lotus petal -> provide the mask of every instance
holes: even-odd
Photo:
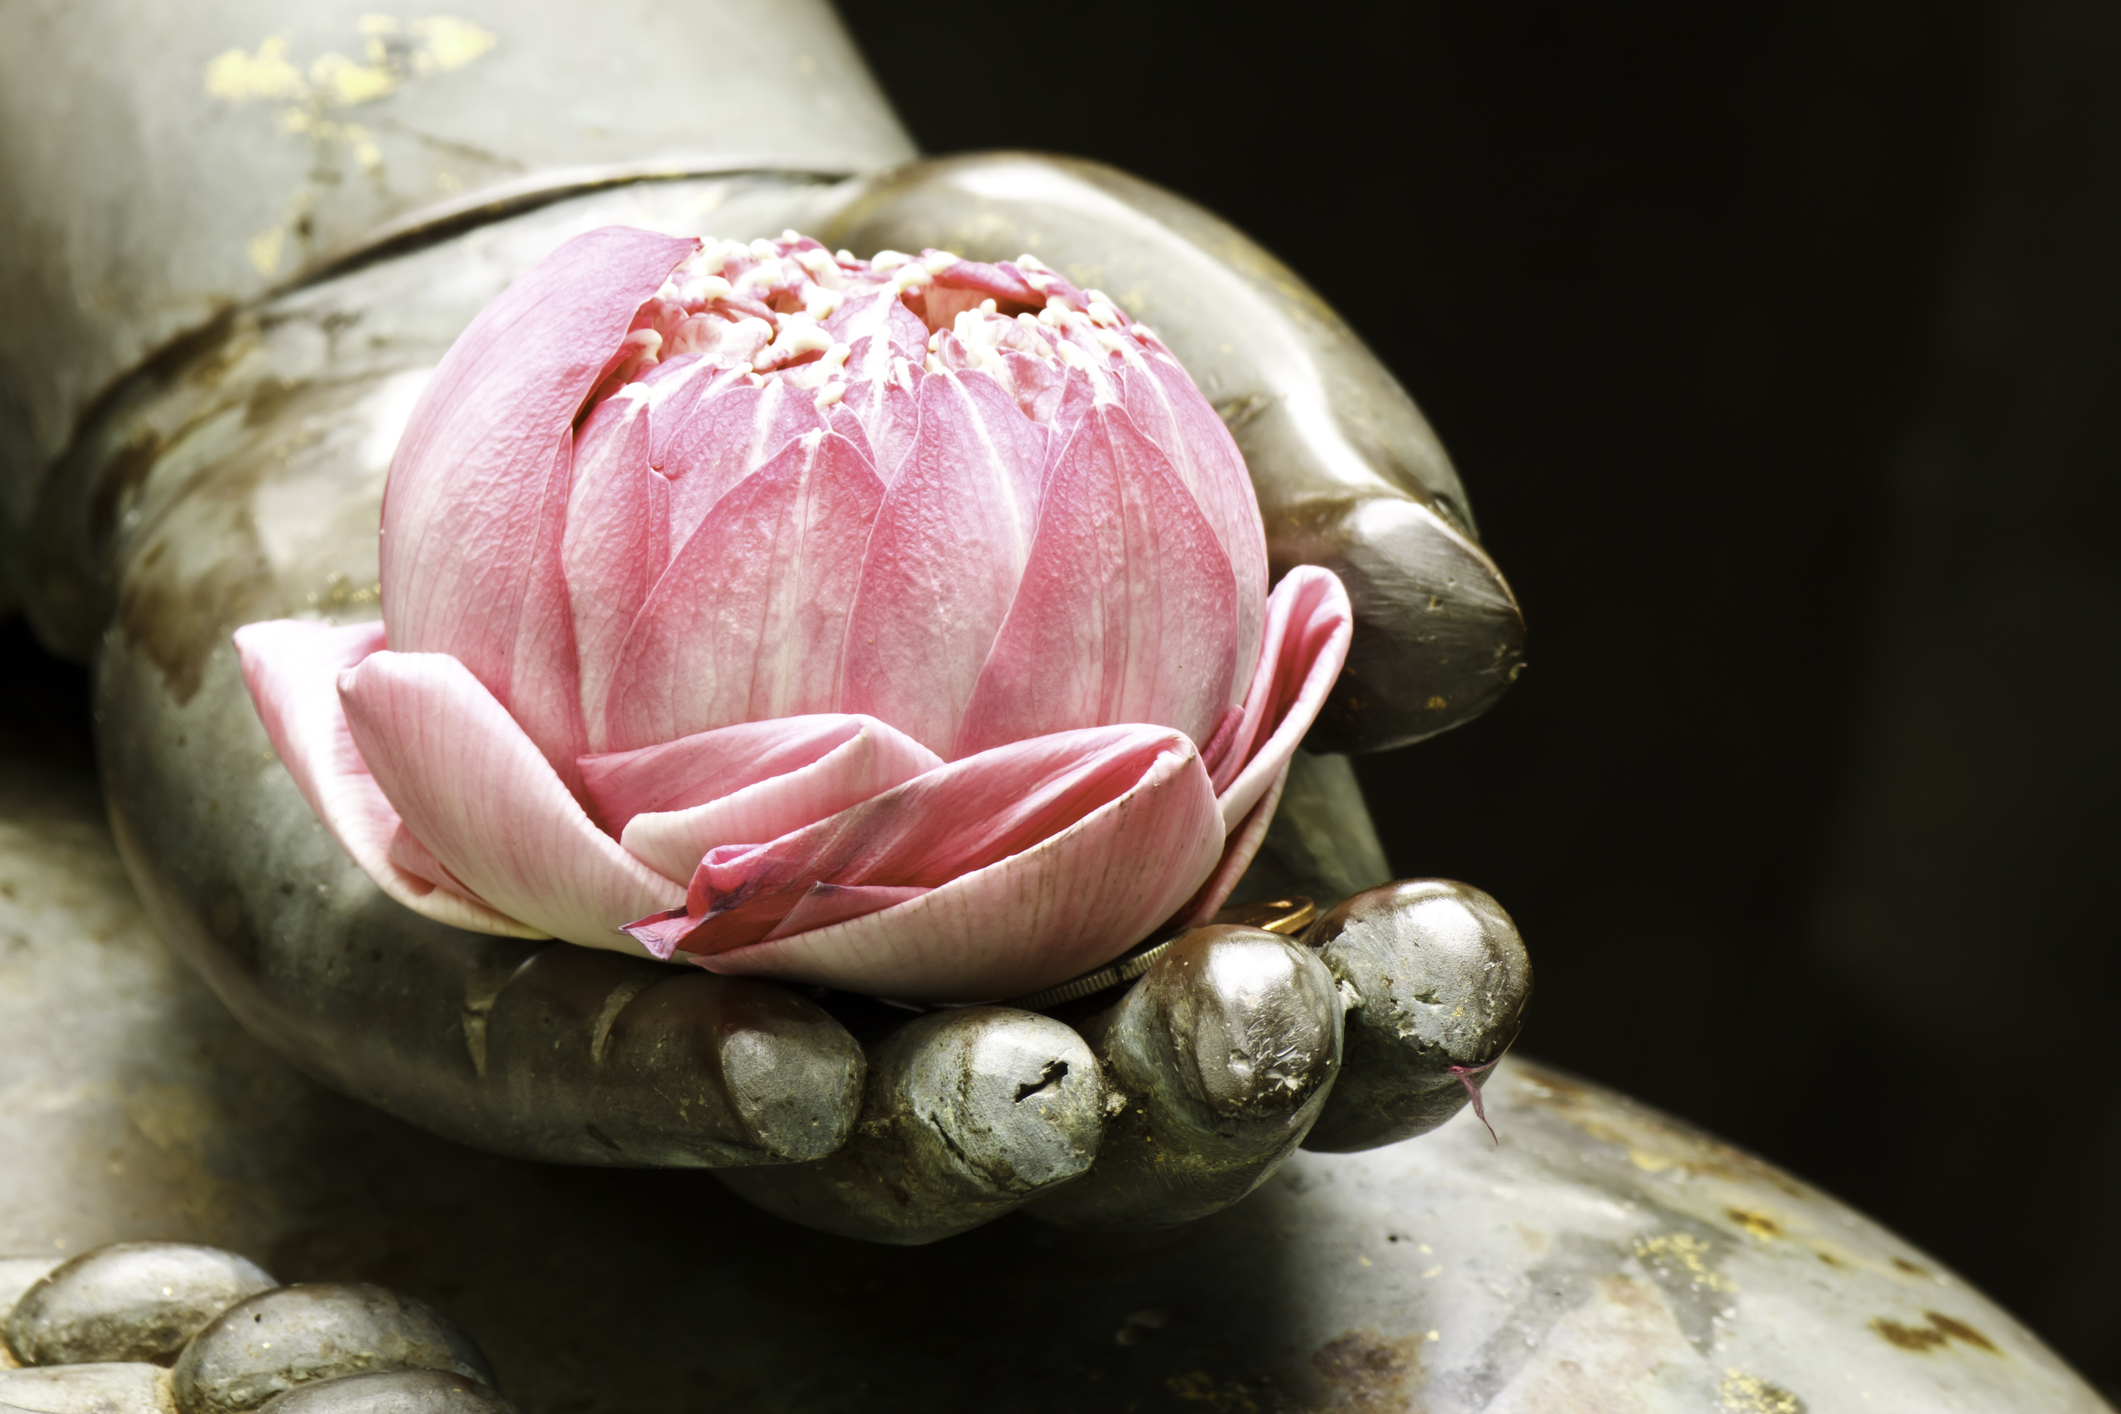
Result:
[[[1225,827],[1233,832],[1287,765],[1317,715],[1344,662],[1352,631],[1352,610],[1343,585],[1332,572],[1311,565],[1292,568],[1268,598],[1262,654],[1244,703],[1244,715],[1215,774]]]
[[[1284,766],[1252,808],[1227,836],[1222,856],[1210,877],[1167,927],[1176,928],[1199,926],[1210,922],[1223,905],[1255,857],[1271,824],[1287,780],[1288,767]]]
[[[848,383],[838,406],[860,421],[872,453],[872,464],[889,487],[913,443],[919,425],[917,385],[924,379],[918,355],[909,360],[881,335],[854,340],[845,368]]]
[[[647,399],[620,394],[599,405],[579,433],[562,557],[578,664],[578,688],[586,748],[599,751],[608,738],[603,708],[619,655],[633,621],[669,562],[671,484],[649,464],[650,427]]]
[[[849,299],[825,322],[825,328],[835,340],[853,347],[865,338],[876,337],[882,340],[881,354],[887,350],[919,367],[925,354],[929,330],[901,301],[895,288],[887,287]]]
[[[953,748],[957,757],[1080,724],[1146,723],[1174,727],[1206,742],[1225,706],[1236,655],[1236,586],[1227,555],[1165,456],[1116,405],[1104,404],[1087,411],[1055,463],[1042,493],[1037,534],[1017,594],[980,674]]]
[[[383,647],[385,627],[378,621],[341,627],[312,621],[282,620],[249,624],[236,630],[235,643],[243,676],[273,747],[318,819],[360,867],[394,900],[442,923],[481,932],[531,938],[549,936],[479,902],[436,886],[431,877],[395,863],[393,843],[402,830],[400,817],[367,768],[351,736],[337,690],[338,675]]]
[[[445,356],[415,407],[393,461],[382,509],[381,582],[390,645],[399,651],[448,653],[458,658],[520,722],[563,775],[582,749],[568,600],[560,565],[560,531],[567,500],[571,425],[640,308],[697,242],[614,226],[585,234],[560,247],[483,310]]]
[[[706,852],[720,845],[775,839],[856,804],[943,764],[932,752],[885,723],[856,715],[810,715],[730,726],[635,751],[584,758],[585,784],[602,822],[621,835],[623,847],[668,876],[688,879]]]
[[[1021,415],[1007,391],[985,373],[930,375],[919,386],[919,424],[911,450],[887,491],[870,537],[848,630],[840,707],[887,720],[941,755],[950,753],[965,708],[1015,596],[1033,543],[1044,442],[1037,428]]]
[[[447,654],[373,653],[339,676],[338,691],[354,743],[406,827],[446,870],[502,914],[572,943],[627,951],[641,951],[615,924],[675,904],[683,889],[632,856],[594,825],[531,740],[470,671]]]
[[[1053,734],[951,763],[854,808],[768,845],[710,852],[688,893],[688,911],[702,921],[684,945],[708,952],[701,964],[722,973],[769,975],[892,996],[965,1001],[1019,995],[1093,969],[1147,934],[1191,897],[1223,851],[1223,833],[1209,784],[1190,740],[1171,729],[1129,725]],[[845,921],[765,941],[819,882],[843,886],[925,888],[921,896]]]
[[[629,750],[736,723],[834,710],[839,664],[863,549],[885,488],[853,445],[838,435],[813,431],[722,497],[668,568],[634,622],[615,667],[605,715],[609,750]]]
[[[812,886],[768,937],[770,941],[873,913],[920,896],[931,890],[917,886],[852,886],[820,883]]]
[[[672,485],[669,556],[675,556],[721,499],[749,476],[783,454],[799,437],[824,425],[811,393],[782,380],[755,387],[739,382],[705,396],[676,423],[654,463]],[[663,442],[664,408],[650,413]]]
[[[1128,366],[1121,375],[1122,397],[1131,419],[1161,449],[1192,495],[1230,561],[1238,586],[1237,670],[1230,685],[1228,702],[1241,702],[1258,655],[1262,631],[1262,607],[1269,583],[1263,524],[1245,464],[1224,423],[1175,361],[1158,352]]]

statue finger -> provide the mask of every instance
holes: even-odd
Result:
[[[973,260],[1002,261],[1030,251],[1069,278],[1109,290],[1166,342],[1222,415],[1250,469],[1263,517],[1272,574],[1310,563],[1334,570],[1351,595],[1356,627],[1345,670],[1309,737],[1315,751],[1368,751],[1408,743],[1472,719],[1499,697],[1522,665],[1523,617],[1498,567],[1480,546],[1464,487],[1443,448],[1410,397],[1349,327],[1293,273],[1236,229],[1167,191],[1098,163],[1016,153],[989,153],[920,161],[854,185],[820,239],[856,250],[946,248]]]
[[[1085,1176],[1033,1203],[1032,1214],[1057,1225],[1104,1230],[1148,1230],[1190,1221],[1236,1202],[1265,1180],[1296,1148],[1325,1101],[1341,1060],[1341,1015],[1332,977],[1315,952],[1274,932],[1217,924],[1182,935],[1167,945],[1118,1004],[1083,1024],[1119,1096],[1095,1163]]]
[[[1318,919],[1304,935],[1336,980],[1347,1010],[1343,1071],[1303,1147],[1336,1153],[1374,1148],[1433,1130],[1478,1096],[1478,1088],[1518,1034],[1531,993],[1532,973],[1526,950],[1513,923],[1492,897],[1474,887],[1445,879],[1404,880],[1360,893]]]
[[[840,1147],[852,1131],[862,1094],[865,1060],[852,1035],[814,1003],[785,987],[555,943],[532,955],[506,980],[483,1020],[483,1080],[489,1095],[489,1146],[549,1160],[683,1167],[794,1163],[820,1158]]]
[[[931,1012],[894,1031],[871,1049],[867,1090],[856,1135],[839,1151],[817,1162],[769,1168],[724,1170],[717,1175],[725,1185],[761,1208],[808,1227],[872,1241],[909,1245],[931,1242],[983,1224],[1084,1173],[1098,1152],[1107,1096],[1096,1059],[1082,1037],[1058,1019],[1012,1008],[987,1006]]]

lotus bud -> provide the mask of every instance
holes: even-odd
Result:
[[[972,1000],[1028,993],[1094,968],[1158,930],[1210,917],[1258,846],[1289,760],[1345,659],[1351,610],[1331,573],[1299,567],[1270,592],[1260,514],[1237,447],[1168,348],[1108,299],[1026,258],[990,266],[934,251],[862,261],[790,232],[777,241],[704,242],[610,227],[569,241],[502,294],[460,337],[423,391],[393,459],[381,518],[382,623],[260,622],[236,635],[246,681],[281,759],[338,841],[398,902],[457,926],[688,959],[719,973],[765,975],[911,999]]]

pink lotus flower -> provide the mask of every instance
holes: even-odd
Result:
[[[1329,572],[1299,567],[1269,595],[1259,510],[1235,444],[1166,346],[1100,295],[1079,290],[1032,259],[983,266],[941,252],[858,261],[804,238],[717,245],[612,227],[571,240],[496,299],[455,343],[415,408],[389,474],[381,535],[383,624],[257,623],[235,636],[244,673],[271,740],[323,823],[382,888],[416,912],[470,929],[688,956],[705,967],[931,1000],[1008,997],[1082,974],[1168,924],[1211,914],[1259,845],[1294,750],[1341,667],[1352,621],[1344,590]]]

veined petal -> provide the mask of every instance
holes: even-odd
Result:
[[[697,960],[714,972],[773,976],[877,994],[937,1000],[976,1000],[1019,995],[1089,971],[1139,941],[1195,894],[1223,850],[1223,830],[1192,742],[1172,730],[1130,725],[1056,734],[960,760],[790,837],[747,851],[718,851],[701,865],[690,910],[707,918],[684,945],[711,951]],[[867,888],[921,888],[927,891],[905,902],[788,936],[769,937],[818,883]]]
[[[446,354],[415,408],[393,460],[382,511],[381,580],[390,645],[399,651],[448,653],[458,658],[528,730],[548,759],[565,773],[581,748],[568,604],[560,567],[560,525],[567,497],[568,441],[577,412],[643,304],[698,242],[613,226],[563,244],[487,306]]]
[[[885,495],[868,543],[848,630],[840,706],[888,720],[938,753],[948,754],[957,737],[961,717],[1018,588],[1033,543],[1044,438],[994,379],[978,372],[929,375],[919,385],[919,425],[911,450]]]
[[[373,653],[339,677],[338,692],[354,742],[404,824],[449,872],[499,911],[573,943],[636,952],[641,950],[616,925],[675,903],[683,890],[629,854],[594,825],[543,756],[493,696],[462,664],[444,654]]]
[[[1236,662],[1227,702],[1241,702],[1259,652],[1268,573],[1263,525],[1244,459],[1224,424],[1179,365],[1166,355],[1152,352],[1123,369],[1120,379],[1124,404],[1138,427],[1164,452],[1175,472],[1187,487],[1229,559],[1237,585],[1238,624]]]
[[[1199,926],[1212,921],[1257,854],[1271,823],[1287,781],[1288,768],[1286,764],[1251,808],[1227,834],[1222,856],[1210,877],[1168,926],[1177,929]]]
[[[1222,759],[1211,764],[1226,827],[1234,830],[1274,781],[1281,776],[1323,704],[1345,660],[1352,630],[1352,610],[1343,585],[1328,569],[1299,565],[1286,575],[1267,600],[1263,649],[1244,706],[1244,717],[1230,737]]]
[[[1236,653],[1237,595],[1230,563],[1197,506],[1162,454],[1117,406],[1106,404],[1087,411],[1055,463],[1043,489],[1037,533],[1015,600],[984,664],[957,736],[953,754],[963,757],[1005,742],[1073,727],[1135,721],[1178,728],[1197,741],[1207,741],[1226,703]]]
[[[828,711],[836,707],[840,656],[864,546],[884,492],[881,482],[850,442],[836,435],[813,431],[722,497],[669,566],[637,617],[621,651],[609,691],[606,718],[610,749],[627,750],[742,722]]]
[[[587,746],[579,688],[579,668],[572,613],[563,560],[566,508],[571,487],[573,444],[571,438],[560,442],[544,495],[537,506],[538,524],[522,583],[522,603],[516,626],[517,637],[509,656],[507,692],[496,696],[572,792],[580,785],[574,762]]]
[[[672,484],[669,557],[676,555],[722,498],[752,474],[786,452],[798,438],[825,425],[810,392],[777,378],[757,387],[742,382],[713,391],[681,414],[675,407],[657,408],[651,415],[657,424],[659,442],[661,422],[678,418],[656,466]]]
[[[549,936],[473,899],[458,895],[394,861],[393,840],[402,832],[401,818],[370,773],[350,734],[337,689],[338,675],[383,647],[384,629],[379,621],[341,627],[306,620],[257,622],[238,629],[234,637],[243,676],[274,749],[319,820],[360,867],[393,899],[438,922],[479,932],[531,938]]]
[[[850,886],[818,883],[799,899],[796,905],[768,937],[769,941],[870,914],[920,896],[931,890],[917,886]]]
[[[864,338],[876,336],[894,353],[919,367],[925,355],[929,329],[901,301],[895,288],[887,284],[878,290],[847,299],[825,323],[825,328],[836,341],[854,346]]]
[[[565,527],[562,558],[578,665],[579,698],[587,749],[600,751],[607,740],[604,706],[619,653],[636,616],[670,560],[670,483],[649,464],[649,406],[628,389],[606,400],[594,411],[576,438],[574,475]]]
[[[917,385],[925,378],[918,355],[909,361],[881,334],[855,340],[845,367],[847,386],[839,405],[860,421],[872,453],[873,464],[887,486],[893,481],[913,443],[919,425]]]
[[[706,852],[718,846],[776,839],[944,764],[931,751],[884,723],[862,716],[821,714],[734,725],[634,751],[583,759],[584,782],[601,818],[621,835],[624,848],[670,877],[689,878]]]

